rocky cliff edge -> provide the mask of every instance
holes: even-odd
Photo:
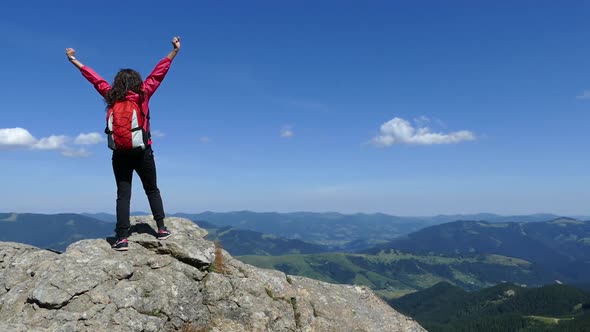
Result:
[[[189,220],[180,218],[166,218],[166,224],[173,233],[172,237],[164,241],[155,240],[156,225],[150,217],[134,217],[128,252],[115,252],[105,239],[83,240],[72,244],[61,254],[18,243],[0,242],[0,331],[184,331],[195,332],[310,331],[327,332],[364,331],[368,332],[387,331],[426,331],[413,320],[395,311],[366,287],[330,284],[302,277],[286,275],[278,271],[260,269],[240,262],[221,249],[216,250],[213,243],[202,238],[208,233]]]

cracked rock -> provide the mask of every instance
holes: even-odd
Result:
[[[381,300],[369,288],[354,286],[334,285],[301,277],[287,276],[281,272],[256,268],[238,261],[223,250],[224,273],[210,272],[210,265],[215,261],[215,248],[212,242],[202,239],[208,233],[189,220],[181,218],[167,218],[165,223],[174,235],[165,241],[155,240],[156,225],[151,216],[132,217],[132,234],[129,238],[129,252],[113,251],[106,239],[84,240],[72,244],[61,254],[18,243],[0,242],[0,331],[177,331],[188,328],[212,332],[291,331],[364,331],[369,332],[388,331],[426,331],[413,320],[398,313]]]

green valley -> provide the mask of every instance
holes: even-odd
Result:
[[[437,255],[421,255],[399,252],[372,254],[329,253],[306,255],[261,256],[239,256],[244,262],[263,268],[278,269],[288,274],[299,275],[334,283],[356,284],[368,286],[386,298],[394,298],[404,294],[429,287],[441,281],[446,281],[466,289],[477,289],[493,285],[508,280],[522,284],[541,284],[552,282],[545,275],[534,270],[531,263],[520,259],[497,255],[485,255],[473,257],[449,257]]]

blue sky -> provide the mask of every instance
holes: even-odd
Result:
[[[169,52],[171,36],[181,35],[183,47],[161,87],[151,100],[152,126],[160,187],[167,212],[200,212],[205,210],[381,212],[407,216],[483,212],[514,214],[548,212],[567,215],[590,214],[589,165],[590,125],[590,48],[587,42],[590,31],[590,3],[570,0],[566,5],[551,1],[258,1],[112,2],[30,1],[3,3],[0,15],[2,79],[0,83],[2,106],[0,126],[0,211],[33,212],[114,212],[115,185],[104,135],[104,105],[97,93],[65,59],[65,47],[76,48],[78,59],[111,81],[118,69],[131,67],[145,75]],[[149,210],[138,177],[134,179],[132,210]]]

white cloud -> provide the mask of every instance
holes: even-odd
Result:
[[[66,148],[61,153],[63,156],[68,157],[76,158],[76,157],[80,158],[81,157],[86,157],[90,156],[90,152],[83,148],[78,149],[74,149]]]
[[[30,146],[36,142],[36,140],[26,129],[20,128],[7,128],[5,129],[0,129],[0,147],[4,146],[11,147],[25,147]]]
[[[209,137],[204,136],[199,139],[200,141],[200,142],[204,143],[208,143],[212,141],[211,140]]]
[[[576,96],[577,99],[590,99],[590,90],[586,90],[580,95]]]
[[[431,121],[428,117],[424,116],[421,116],[417,118],[414,118],[414,122],[417,126],[421,127],[429,125],[431,122]]]
[[[91,145],[100,143],[104,141],[105,140],[103,136],[105,136],[103,134],[95,133],[88,133],[86,134],[82,133],[75,138],[74,143],[74,144],[83,145]]]
[[[65,148],[65,145],[69,139],[65,136],[61,135],[53,135],[48,137],[40,139],[31,146],[33,149],[48,150],[56,150]]]
[[[27,129],[16,127],[18,128],[8,128],[0,129],[0,147],[28,149],[33,150],[57,150],[61,151],[61,154],[68,157],[86,157],[91,154],[85,149],[72,149],[67,144],[73,140],[69,137],[64,135],[53,135],[39,139],[35,138]],[[98,141],[100,135],[95,133],[91,133],[89,134],[80,134],[73,142],[77,144],[94,144],[93,142]]]
[[[286,138],[293,137],[294,135],[294,133],[291,127],[290,126],[286,126],[282,128],[281,131],[280,137]]]
[[[408,144],[421,145],[444,144],[450,144],[473,140],[475,139],[475,135],[471,132],[466,130],[447,133],[434,133],[427,127],[419,127],[415,128],[406,120],[397,117],[381,125],[380,130],[380,135],[373,138],[372,143],[378,146],[390,146],[394,144]],[[424,123],[423,118],[420,118],[419,123]]]
[[[153,137],[164,137],[165,135],[166,134],[158,130],[154,130],[150,132]]]

